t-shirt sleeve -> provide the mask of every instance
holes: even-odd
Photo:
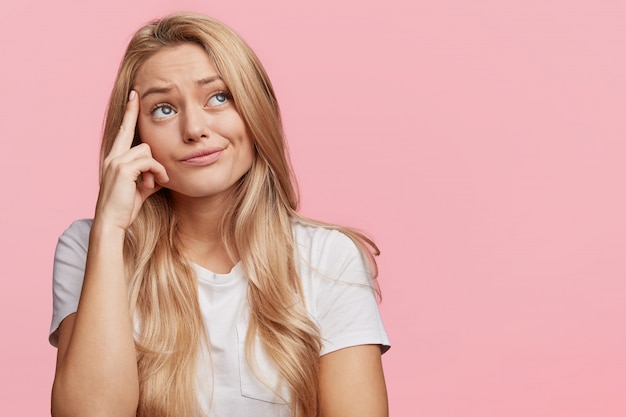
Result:
[[[316,281],[315,314],[320,328],[323,345],[321,355],[347,347],[368,344],[379,344],[383,353],[389,349],[390,343],[382,321],[378,306],[376,294],[367,265],[356,245],[348,236],[333,230],[325,240],[321,250]]]
[[[76,312],[83,282],[91,222],[91,220],[82,219],[76,221],[59,237],[55,252],[53,270],[53,313],[49,336],[49,341],[55,348],[58,344],[58,336],[57,331],[60,324],[68,315]]]

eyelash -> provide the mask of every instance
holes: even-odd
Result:
[[[212,99],[220,95],[225,97],[226,101],[216,106],[208,106],[211,107],[215,107],[220,106],[225,104],[230,100],[232,100],[232,95],[230,92],[226,91],[217,91],[208,98],[207,103]],[[166,108],[175,111],[173,107],[173,106],[170,105],[165,103],[161,103],[154,106],[153,107],[150,111],[151,114],[154,115],[155,111],[159,109],[163,109]]]
[[[161,109],[166,108],[171,110],[174,111],[174,110],[172,106],[168,104],[162,103],[163,104],[158,104],[153,107],[150,111],[150,114],[153,115],[159,109]]]
[[[232,96],[230,92],[226,91],[218,91],[216,92],[210,96],[206,103],[217,96],[221,95],[224,96],[227,101],[230,100],[232,100]],[[225,102],[226,103],[221,103],[223,104],[227,103]]]

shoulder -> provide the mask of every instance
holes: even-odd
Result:
[[[57,261],[75,257],[85,258],[88,247],[89,236],[93,219],[79,219],[70,224],[70,225],[61,235],[58,240],[55,256]]]
[[[378,308],[376,295],[377,287],[370,271],[365,253],[359,248],[366,245],[359,245],[339,229],[298,222],[294,222],[293,228],[296,244],[296,261],[306,307],[314,322],[318,325],[323,345],[320,355],[324,355],[348,347],[373,344],[382,346],[384,351],[388,348],[389,343]]]
[[[305,223],[300,221],[293,221],[293,227],[297,258],[299,262],[301,275],[314,275],[335,280],[349,281],[369,285],[370,274],[364,256],[355,242],[346,234],[334,228]]]
[[[298,247],[322,252],[327,251],[358,252],[358,249],[354,241],[348,236],[336,228],[317,225],[313,224],[305,223],[301,221],[294,221],[292,227],[296,243]]]
[[[88,242],[89,235],[93,221],[94,220],[85,218],[73,221],[60,237],[60,239],[71,239],[81,241],[87,240]]]
[[[69,315],[77,311],[79,297],[81,292],[89,240],[92,219],[82,219],[73,222],[59,237],[54,257],[53,274],[53,314],[49,337],[50,343],[56,347],[58,343],[58,335],[57,331],[62,321]]]

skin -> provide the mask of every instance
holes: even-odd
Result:
[[[150,147],[153,157],[163,165],[169,176],[167,187],[171,192],[173,204],[179,216],[179,226],[191,259],[195,262],[217,273],[228,273],[237,261],[229,259],[221,242],[217,229],[224,207],[228,202],[234,186],[250,168],[255,157],[254,144],[248,136],[244,122],[234,106],[227,88],[204,49],[196,44],[184,44],[179,46],[162,50],[144,63],[138,73],[135,87],[140,97],[140,110],[137,122],[141,141]],[[183,161],[186,155],[199,150],[218,150],[219,157],[214,163],[199,166]]]
[[[335,351],[320,357],[320,409],[322,417],[388,417],[388,405],[387,394],[381,359],[381,353],[379,345],[359,345]]]
[[[137,408],[139,393],[136,357],[123,263],[123,245],[125,230],[132,223],[145,199],[161,187],[154,184],[156,179],[162,184],[167,183],[168,178],[163,166],[153,159],[148,145],[131,146],[139,105],[136,93],[131,93],[123,123],[110,153],[104,161],[101,185],[90,237],[84,280],[77,312],[67,317],[59,327],[59,342],[56,373],[52,391],[52,416],[134,416]],[[136,182],[141,173],[147,173],[140,182]]]
[[[214,272],[223,273],[231,270],[236,261],[228,257],[215,226],[235,185],[250,168],[255,156],[254,146],[223,82],[205,51],[197,45],[186,44],[162,50],[145,62],[139,70],[135,86],[130,95],[122,125],[109,155],[104,160],[101,186],[91,231],[83,286],[77,312],[67,317],[60,325],[57,365],[52,395],[52,415],[57,417],[78,416],[135,416],[139,397],[136,357],[124,272],[123,245],[125,232],[132,223],[146,198],[165,186],[171,190],[172,200],[180,219],[179,226],[191,259]],[[332,352],[320,358],[320,404],[322,417],[387,417],[387,398],[379,347],[375,345],[363,345]],[[208,149],[217,153],[206,158],[210,163],[187,158],[192,152]],[[131,148],[136,125],[143,144]]]

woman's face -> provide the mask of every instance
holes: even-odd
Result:
[[[150,145],[153,157],[164,166],[170,179],[166,186],[174,196],[205,197],[219,196],[230,190],[250,168],[255,157],[254,147],[242,119],[234,106],[230,93],[205,50],[199,45],[189,43],[161,50],[146,61],[139,69],[134,87],[140,98],[140,109],[138,119],[138,130],[141,141]]]

